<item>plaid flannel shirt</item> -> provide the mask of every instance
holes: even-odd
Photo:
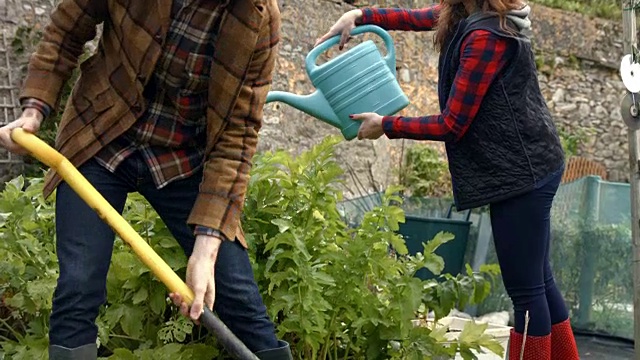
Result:
[[[460,62],[446,106],[441,114],[419,117],[387,116],[383,117],[383,129],[388,138],[406,138],[418,140],[451,141],[458,141],[465,133],[471,124],[479,109],[485,94],[496,76],[508,61],[513,52],[508,41],[487,31],[479,30],[473,32],[464,40],[460,50]],[[399,9],[383,9],[369,8],[363,9],[362,24],[375,24],[389,30],[425,31],[434,29],[436,25],[440,6],[436,5],[429,7],[415,10]]]
[[[190,176],[202,166],[205,159],[207,98],[215,32],[216,26],[220,18],[220,1],[190,0],[173,0],[171,15],[172,19],[164,49],[152,77],[146,87],[144,95],[148,105],[147,110],[127,132],[103,148],[95,157],[98,162],[112,172],[129,156],[139,150],[147,164],[157,187],[161,188],[173,181]],[[52,111],[48,105],[36,99],[28,99],[22,102],[22,108],[30,107],[38,109],[46,116]],[[198,225],[194,228],[196,235],[224,236],[217,230]]]

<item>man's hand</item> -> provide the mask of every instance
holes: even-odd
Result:
[[[189,317],[197,323],[205,305],[212,311],[215,299],[215,279],[214,274],[215,264],[220,246],[223,240],[217,237],[202,235],[197,235],[193,251],[188,261],[188,265],[186,275],[186,284],[194,291],[194,300],[190,309],[187,303],[183,302],[181,294],[171,293],[170,296],[175,305],[180,307],[180,312],[185,316]]]
[[[39,129],[44,116],[37,109],[31,108],[26,108],[18,119],[0,128],[0,146],[15,154],[24,155],[28,153],[27,151],[17,144],[11,139],[11,131],[16,128],[21,128],[28,132],[33,133],[37,132]]]

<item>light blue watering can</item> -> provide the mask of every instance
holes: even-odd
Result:
[[[407,106],[410,102],[399,85],[396,76],[396,62],[393,38],[382,28],[372,25],[357,26],[352,32],[352,36],[370,31],[383,38],[388,54],[383,58],[377,46],[370,40],[363,42],[321,65],[317,65],[317,60],[320,55],[331,47],[339,43],[340,35],[331,38],[313,49],[306,57],[306,71],[312,83],[317,90],[309,95],[298,95],[281,91],[270,91],[266,99],[267,103],[277,101],[285,103],[339,129],[346,140],[352,140],[357,136],[361,121],[349,119],[349,115],[367,112],[374,112],[384,116],[393,115]]]

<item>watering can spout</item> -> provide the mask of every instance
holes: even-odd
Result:
[[[275,102],[275,101],[284,103],[312,116],[332,126],[340,128],[341,127],[341,123],[322,93],[319,90],[309,95],[298,95],[282,91],[270,91],[267,96],[266,103]]]

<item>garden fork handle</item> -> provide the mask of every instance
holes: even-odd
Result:
[[[111,205],[65,157],[36,136],[20,128],[15,128],[11,134],[12,140],[24,148],[40,161],[56,171],[73,190],[128,244],[143,263],[174,293],[179,293],[187,304],[191,305],[194,298],[194,293],[171,268]],[[206,308],[200,318],[202,322],[217,338],[226,349],[236,358],[242,360],[258,360],[257,356],[252,353],[230,330],[225,324]]]

